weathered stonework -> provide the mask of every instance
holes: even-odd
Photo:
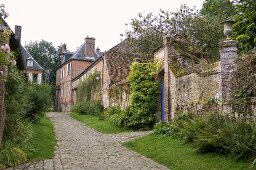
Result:
[[[222,99],[223,101],[228,100],[229,100],[231,96],[230,95],[231,87],[230,89],[232,73],[235,71],[236,71],[236,66],[235,62],[237,58],[237,52],[238,50],[236,41],[232,40],[226,40],[221,43],[220,44],[220,55],[221,73],[221,83]]]

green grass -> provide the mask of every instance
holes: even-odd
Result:
[[[56,141],[52,123],[50,121],[47,117],[42,117],[39,122],[32,124],[32,126],[34,130],[33,136],[31,140],[29,145],[31,145],[31,155],[29,155],[29,160],[37,160],[48,159],[53,158],[54,154],[54,146],[56,145]]]
[[[236,161],[230,158],[216,154],[200,154],[195,151],[190,144],[185,144],[181,141],[170,136],[158,135],[154,135],[152,134],[147,136],[137,139],[133,141],[124,143],[124,146],[145,156],[154,160],[159,163],[164,165],[171,169],[182,170],[186,169],[193,170],[206,170],[204,169],[211,170],[228,170],[233,169],[235,170],[250,169],[251,164],[251,162],[247,163],[239,161]],[[256,165],[251,168],[251,169],[255,169]]]
[[[100,120],[99,117],[90,115],[83,115],[76,113],[71,113],[70,116],[75,119],[79,121],[96,130],[102,133],[107,134],[114,134],[126,132],[131,131],[126,129],[117,127],[109,123],[108,121]]]

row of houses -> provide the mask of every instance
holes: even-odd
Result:
[[[127,54],[129,47],[127,41],[123,41],[106,52],[101,52],[99,48],[95,49],[95,38],[91,37],[86,37],[84,43],[78,48],[76,52],[71,52],[67,50],[65,43],[62,47],[62,51],[61,64],[58,69],[56,73],[55,109],[58,111],[70,111],[73,104],[76,103],[77,97],[77,91],[79,82],[83,81],[91,74],[97,72],[100,76],[97,78],[101,80],[102,92],[102,101],[104,108],[110,107],[111,103],[109,97],[109,89],[115,84],[119,84],[126,80],[126,78],[128,75],[129,66],[132,60],[132,57],[126,57],[131,55]]]
[[[179,36],[175,37],[165,37],[161,46],[153,52],[154,60],[161,62],[162,68],[157,78],[161,81],[161,88],[159,88],[158,111],[156,115],[157,120],[167,121],[173,118],[176,112],[190,112],[201,113],[205,111],[211,101],[215,101],[218,105],[215,110],[238,116],[237,107],[230,102],[231,98],[231,82],[232,75],[236,70],[236,61],[238,54],[237,42],[228,37],[220,43],[220,60],[214,63],[209,63],[204,55],[194,48],[193,44],[190,44]],[[86,37],[85,41],[75,53],[68,52],[64,44],[62,52],[62,63],[59,67],[56,74],[56,84],[55,109],[58,111],[70,111],[72,106],[77,102],[77,92],[79,83],[85,80],[92,72],[97,72],[101,81],[101,99],[104,109],[114,105],[118,105],[123,109],[129,104],[129,93],[127,90],[127,80],[130,65],[138,56],[126,39],[107,51],[103,53],[99,49],[95,49],[95,39],[91,37]],[[251,105],[246,106],[251,112],[246,116],[256,117],[256,100],[252,100]],[[118,95],[111,95],[118,89]]]

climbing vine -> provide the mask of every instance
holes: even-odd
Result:
[[[79,83],[78,90],[78,101],[88,101],[97,100],[100,94],[98,94],[102,92],[100,91],[101,87],[101,83],[100,74],[97,72],[93,72],[95,73],[90,74],[85,80]]]
[[[158,81],[156,81],[156,77],[160,69],[161,64],[157,62],[141,63],[135,62],[131,64],[129,78],[128,76],[128,81],[130,85],[130,102],[129,107],[127,112],[128,116],[127,126],[132,128],[139,129],[147,129],[152,127],[155,121],[155,114],[157,107],[157,102],[156,102],[158,94],[159,85],[160,85]]]

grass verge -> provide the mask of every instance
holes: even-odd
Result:
[[[108,121],[100,120],[99,117],[91,115],[84,115],[76,113],[75,114],[74,112],[70,114],[71,117],[79,121],[96,130],[102,133],[107,134],[114,134],[126,132],[132,131],[127,129],[117,127],[109,123]]]
[[[53,158],[54,154],[54,146],[56,145],[56,141],[55,136],[53,129],[53,125],[50,120],[46,117],[42,117],[39,122],[32,124],[32,125],[34,132],[33,136],[29,144],[31,149],[30,150],[29,160],[37,160],[48,159]]]
[[[236,161],[230,158],[218,155],[219,154],[199,154],[195,151],[191,145],[185,144],[181,141],[170,136],[158,135],[153,134],[128,142],[124,143],[123,145],[134,151],[139,153],[149,158],[150,158],[159,163],[166,166],[171,169],[181,170],[185,169],[196,170],[206,170],[204,169],[211,170],[217,169],[224,170],[231,170],[250,169],[250,165],[252,164],[239,161]],[[251,167],[251,169],[255,169],[256,166]]]

